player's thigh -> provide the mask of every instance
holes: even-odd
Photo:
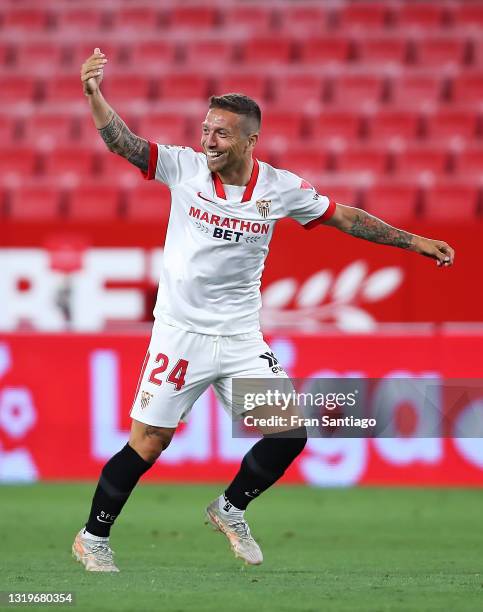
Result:
[[[130,416],[137,421],[152,426],[166,428],[176,428],[180,420],[185,418],[200,395],[209,385],[214,377],[214,362],[211,358],[209,337],[188,332],[159,322],[155,322],[148,350],[142,368]]]
[[[225,409],[233,419],[239,419],[244,415],[250,413],[259,415],[262,423],[265,417],[273,416],[277,424],[266,427],[260,426],[258,421],[257,428],[264,433],[271,433],[293,429],[292,416],[300,416],[292,401],[294,388],[290,379],[275,355],[260,333],[242,335],[227,339],[222,351],[222,370],[221,374],[214,383],[215,393],[222,403]],[[271,403],[263,403],[262,397],[266,397],[269,390]],[[276,391],[284,396],[278,396],[279,401],[275,404],[274,399]]]

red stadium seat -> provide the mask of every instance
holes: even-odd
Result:
[[[476,2],[460,2],[454,11],[453,16],[456,25],[459,26],[473,27],[477,30],[481,30],[483,27],[483,4]]]
[[[104,26],[106,21],[106,14],[99,8],[72,7],[66,6],[63,9],[57,12],[56,25],[56,29],[64,33],[68,32],[77,33],[84,31],[92,32],[95,31],[102,32]]]
[[[17,70],[24,71],[26,70],[35,72],[40,70],[44,73],[52,73],[57,72],[61,65],[63,58],[63,49],[61,45],[47,41],[35,42],[18,45],[15,60],[15,66]]]
[[[457,138],[470,140],[476,137],[478,125],[478,117],[476,113],[469,110],[460,110],[456,109],[440,110],[426,118],[427,133],[430,138],[437,139],[446,139]]]
[[[313,138],[323,140],[332,140],[336,139],[347,140],[354,140],[359,136],[361,128],[361,118],[357,113],[349,111],[342,111],[333,110],[322,112],[316,117],[310,121],[309,127]]]
[[[396,78],[392,84],[391,102],[395,104],[412,106],[413,107],[423,105],[431,105],[437,103],[442,100],[443,86],[443,78],[433,73],[405,73]]]
[[[113,28],[118,31],[129,30],[136,34],[141,32],[146,33],[152,32],[157,30],[160,24],[161,17],[159,11],[155,6],[144,6],[125,6],[114,12]]]
[[[194,73],[186,73],[175,72],[164,75],[160,80],[160,95],[163,100],[186,100],[191,101],[195,99],[206,101],[208,94],[209,83],[207,78],[198,72]]]
[[[104,179],[112,185],[116,184],[129,185],[135,183],[142,183],[144,179],[142,177],[140,170],[124,158],[114,153],[110,153],[107,150],[100,155],[100,169]]]
[[[67,74],[62,76],[61,78],[52,78],[46,83],[44,83],[44,99],[48,102],[69,102],[82,104],[84,98],[81,81],[78,74],[74,75]]]
[[[407,57],[408,49],[408,42],[405,36],[384,33],[377,35],[366,35],[356,40],[356,56],[358,61],[365,65],[378,65],[382,66],[390,64],[400,64],[404,63]]]
[[[148,139],[153,142],[168,144],[184,144],[186,137],[187,121],[183,114],[177,113],[164,113],[162,114],[151,114],[140,119],[137,131],[144,138]]]
[[[81,148],[76,145],[66,147],[61,145],[44,156],[44,172],[52,177],[71,176],[82,178],[88,177],[93,174],[94,168],[95,156],[91,148]]]
[[[263,120],[262,137],[265,144],[269,141],[280,143],[296,142],[300,139],[302,132],[302,116],[296,112],[283,112],[271,111]]]
[[[331,103],[338,105],[343,104],[347,105],[352,104],[356,107],[370,103],[374,104],[382,100],[384,81],[382,77],[377,75],[364,73],[365,74],[347,74],[339,76],[333,84],[332,90]]]
[[[245,63],[256,65],[268,64],[273,63],[277,64],[290,62],[292,57],[292,42],[287,38],[282,38],[279,36],[259,37],[248,39],[242,51],[243,59]]]
[[[0,115],[0,142],[3,146],[12,144],[16,141],[17,119],[14,117],[10,117],[6,115]]]
[[[335,163],[337,171],[348,173],[351,172],[370,172],[376,175],[382,174],[387,170],[388,164],[388,155],[387,148],[378,146],[368,146],[367,144],[361,145],[350,144],[348,147],[338,153],[335,157],[336,161]]]
[[[232,61],[234,54],[234,47],[231,41],[227,41],[219,39],[207,39],[209,40],[192,41],[187,41],[184,46],[185,56],[185,61],[193,67],[201,65],[208,65],[211,67],[219,64],[224,65],[228,64]]]
[[[34,115],[29,117],[24,123],[24,131],[23,138],[24,142],[33,143],[46,146],[58,143],[68,142],[73,139],[73,123],[72,116],[68,114],[60,114],[57,112],[39,112]]]
[[[309,38],[302,41],[300,52],[300,61],[306,64],[310,64],[317,65],[340,62],[347,62],[350,52],[350,41],[348,37],[333,36],[319,37]]]
[[[78,132],[76,135],[75,142],[80,146],[92,148],[95,150],[104,152],[107,148],[99,135],[91,115],[91,113],[84,115],[79,119]],[[122,119],[126,120],[123,114]],[[129,123],[127,124],[131,126],[133,124]]]
[[[473,103],[479,105],[483,99],[483,79],[480,72],[473,72],[465,74],[461,74],[453,80],[452,91],[452,98],[454,103],[464,104]]]
[[[317,173],[321,174],[327,172],[327,167],[331,154],[329,150],[318,144],[295,144],[289,146],[285,152],[279,156],[278,163],[281,167],[304,177],[307,174],[313,175]]]
[[[232,6],[228,3],[223,9],[223,28],[229,27],[232,29],[241,28],[246,28],[250,33],[262,31],[269,32],[271,28],[273,19],[273,12],[271,7],[260,5],[252,5],[246,6],[234,4]]]
[[[0,219],[2,219],[7,216],[6,201],[6,191],[1,185],[0,188]]]
[[[459,221],[471,221],[476,219],[478,200],[479,195],[477,186],[469,185],[466,181],[462,183],[450,181],[446,181],[437,184],[426,193],[424,208],[424,216],[432,221],[458,222]]]
[[[38,87],[37,82],[33,77],[16,75],[9,75],[8,78],[4,78],[0,90],[0,105],[7,104],[11,105],[13,104],[18,105],[19,102],[33,102],[36,96]]]
[[[68,210],[68,215],[70,219],[95,221],[116,219],[119,215],[120,193],[117,187],[100,184],[87,185],[83,184],[70,194]]]
[[[281,29],[286,33],[292,35],[298,31],[304,35],[308,33],[319,34],[327,29],[328,23],[328,9],[319,3],[310,5],[304,4],[302,6],[295,4],[286,4],[280,14],[281,22]]]
[[[453,65],[457,66],[464,63],[467,51],[467,41],[459,35],[458,37],[445,35],[445,36],[438,35],[437,37],[431,37],[423,36],[421,40],[417,42],[416,51],[417,62],[422,66],[433,66],[437,68],[443,66]]]
[[[170,195],[169,190],[158,183],[151,182],[140,185],[127,193],[126,206],[125,214],[129,221],[150,221],[157,222],[169,219],[170,207]]]
[[[83,41],[68,45],[70,52],[70,59],[69,63],[74,67],[78,67],[80,72],[81,65],[93,54],[95,48],[99,47],[102,53],[104,53],[108,60],[107,69],[110,69],[111,64],[115,65],[119,58],[122,47],[122,42],[117,43],[112,41],[107,40],[103,37],[101,41],[99,41],[99,37],[92,37],[86,41],[84,35]]]
[[[131,67],[139,66],[148,66],[153,65],[157,66],[170,65],[175,61],[176,51],[176,43],[173,41],[155,39],[157,40],[142,41],[133,40],[129,46],[129,57],[128,62]]]
[[[231,70],[228,74],[220,78],[217,84],[217,94],[219,95],[231,92],[238,92],[243,93],[259,101],[265,98],[267,87],[267,83],[264,75],[244,72],[236,72]]]
[[[293,74],[291,75],[280,75],[274,82],[272,90],[272,94],[276,105],[281,106],[286,105],[287,107],[296,108],[302,110],[309,105],[317,105],[322,102],[323,86],[323,79],[317,75]]]
[[[448,152],[439,145],[430,145],[412,144],[407,146],[396,155],[395,162],[395,172],[400,175],[417,177],[422,174],[430,172],[436,175],[445,173],[448,165]]]
[[[404,28],[413,27],[423,30],[431,28],[435,29],[440,28],[443,22],[445,14],[445,7],[443,2],[403,2],[400,7],[396,17],[398,25]]]
[[[141,99],[147,100],[151,97],[152,81],[148,75],[143,75],[137,71],[131,74],[110,75],[103,85],[103,89],[113,101],[129,100],[130,101],[134,99],[138,100]]]
[[[35,172],[37,165],[38,156],[36,150],[28,147],[22,147],[17,145],[5,148],[4,147],[0,148],[0,165],[2,176],[6,176],[12,174],[22,177],[29,176]]]
[[[405,139],[409,140],[417,137],[419,132],[420,122],[419,115],[415,112],[404,110],[381,110],[372,116],[369,122],[368,135],[373,142],[388,142],[399,139]]]
[[[368,212],[389,222],[394,223],[410,221],[416,217],[418,200],[418,188],[413,182],[407,183],[399,183],[392,180],[390,181],[385,180],[375,184],[366,191],[364,199],[364,209]]]
[[[15,219],[23,221],[32,220],[56,220],[60,215],[61,192],[54,186],[50,185],[46,186],[36,184],[31,186],[22,186],[12,192],[10,200],[10,216]]]
[[[8,63],[12,55],[12,47],[10,43],[0,41],[0,66],[2,66]]]
[[[454,170],[456,174],[462,177],[467,176],[475,178],[480,178],[482,174],[483,162],[483,147],[481,144],[467,147],[455,156],[455,166]]]
[[[346,28],[383,28],[387,21],[389,14],[387,3],[381,2],[363,2],[351,2],[344,5],[338,13],[339,26]]]
[[[207,29],[212,28],[215,24],[217,19],[217,15],[216,11],[213,7],[200,5],[183,5],[185,6],[174,5],[169,22],[169,25],[174,28],[181,29],[192,29],[190,30]]]
[[[478,38],[474,38],[471,42],[470,47],[470,62],[476,69],[481,70],[481,66],[483,65],[483,40]]]
[[[11,8],[4,14],[3,29],[8,32],[16,30],[22,31],[23,33],[46,30],[49,24],[49,15],[46,10],[31,8]]]
[[[275,167],[279,167],[281,162],[280,155],[279,157],[280,149],[276,145],[274,146],[270,141],[265,144],[263,138],[257,142],[256,148],[254,153],[255,157],[259,160],[270,164]]]
[[[360,204],[359,187],[355,184],[349,184],[346,179],[341,180],[338,176],[322,175],[318,174],[311,178],[308,174],[304,177],[311,182],[320,194],[329,197],[330,200],[338,203],[356,206]]]

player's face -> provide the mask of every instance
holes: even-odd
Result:
[[[207,156],[208,169],[213,172],[222,172],[240,165],[240,163],[250,159],[254,145],[253,136],[248,135],[243,128],[244,117],[223,109],[210,109],[202,126],[201,145]]]

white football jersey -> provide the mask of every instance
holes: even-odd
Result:
[[[293,217],[307,229],[330,218],[336,206],[327,197],[319,195],[311,185],[293,173],[275,168],[266,163],[254,159],[253,173],[247,186],[223,185],[217,174],[212,174],[208,168],[205,154],[196,152],[191,148],[150,143],[150,163],[145,178],[160,180],[171,189],[171,210],[165,243],[162,269],[154,315],[165,322],[188,331],[206,334],[227,336],[259,330],[259,310],[261,306],[260,285],[265,260],[276,221],[285,217]]]

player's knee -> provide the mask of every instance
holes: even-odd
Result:
[[[143,425],[142,429],[138,427],[131,431],[130,444],[143,459],[148,462],[153,463],[158,459],[161,454],[169,445],[172,439],[175,430],[171,428],[166,428],[147,425]]]

